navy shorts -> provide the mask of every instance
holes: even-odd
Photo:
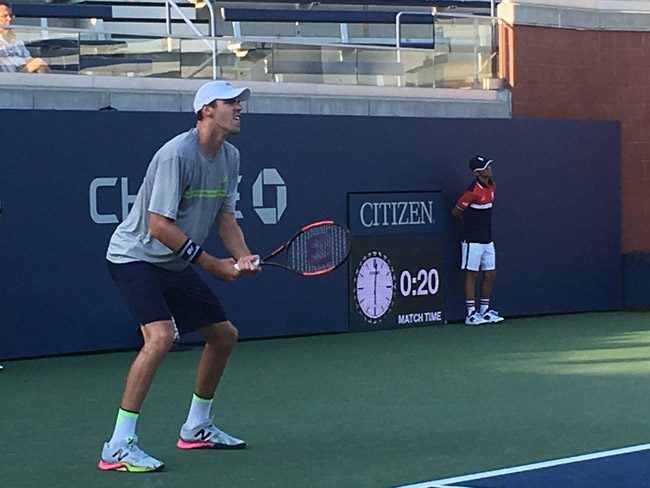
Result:
[[[225,312],[219,301],[212,291],[190,265],[181,271],[169,271],[146,262],[135,262],[120,264],[107,262],[109,273],[118,287],[128,307],[139,324],[146,324],[157,321],[174,319],[179,333],[187,333],[206,326],[228,320]]]

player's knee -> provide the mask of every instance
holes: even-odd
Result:
[[[484,271],[484,279],[487,280],[492,281],[495,279],[496,275],[496,270],[487,270],[489,271]]]
[[[238,340],[238,331],[230,321],[226,321],[211,326],[204,335],[207,342],[221,348],[231,349]]]
[[[231,323],[227,322],[223,328],[222,326],[221,334],[222,344],[228,347],[233,347],[238,339],[238,331],[236,327]]]
[[[145,347],[158,354],[163,354],[169,351],[173,345],[174,341],[174,334],[173,330],[155,330],[145,336]]]

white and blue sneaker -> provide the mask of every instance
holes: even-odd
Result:
[[[100,461],[97,467],[101,470],[110,471],[123,471],[139,473],[148,472],[155,472],[164,470],[164,463],[161,461],[152,457],[140,449],[137,444],[137,436],[127,438],[124,442],[112,444],[104,443]]]
[[[505,317],[501,317],[497,311],[490,309],[484,314],[483,315],[484,320],[488,323],[492,324],[501,322],[506,319],[503,318]]]
[[[467,318],[465,320],[465,325],[483,325],[488,323],[488,322],[483,315],[482,316],[479,312],[475,312],[465,317]]]
[[[244,449],[246,445],[245,441],[229,435],[215,426],[212,420],[208,420],[197,427],[191,428],[184,424],[181,429],[180,436],[176,446],[181,449]]]

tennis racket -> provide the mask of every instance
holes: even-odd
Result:
[[[350,252],[350,238],[348,229],[330,220],[325,220],[311,223],[301,228],[291,239],[255,264],[259,266],[274,266],[284,268],[305,276],[317,276],[331,272],[345,262]],[[235,267],[239,269],[237,263]]]

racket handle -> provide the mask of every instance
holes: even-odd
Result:
[[[256,259],[254,262],[254,265],[258,267],[260,266],[260,259]],[[237,271],[241,270],[240,269],[240,268],[237,262],[236,264],[235,262],[234,266]]]

